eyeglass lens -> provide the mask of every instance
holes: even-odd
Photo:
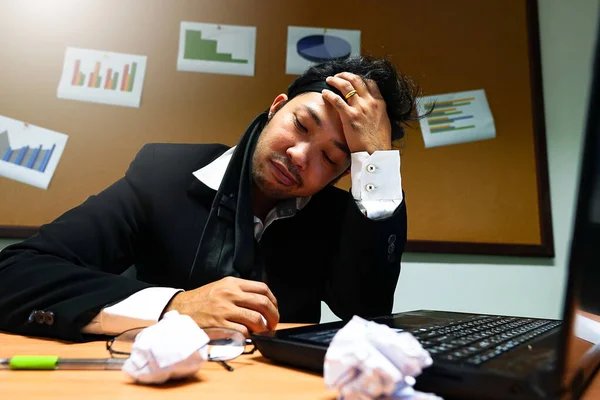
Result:
[[[246,348],[247,340],[241,332],[232,329],[215,327],[203,328],[209,339],[207,346],[208,359],[212,361],[226,361],[234,359],[245,352]],[[113,339],[107,341],[107,348],[113,357],[128,357],[131,353],[132,346],[136,337],[144,328],[138,328],[124,332]]]

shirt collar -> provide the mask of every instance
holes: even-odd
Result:
[[[233,146],[216,159],[209,164],[193,172],[193,175],[201,182],[213,190],[217,191],[221,183],[236,146]],[[294,199],[289,199],[278,203],[275,208],[277,217],[281,218],[290,217],[307,205],[311,198],[310,196],[306,197],[298,197]]]

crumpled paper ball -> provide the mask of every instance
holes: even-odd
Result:
[[[122,371],[137,383],[148,384],[160,384],[172,379],[179,379],[194,375],[208,358],[207,349],[209,338],[206,333],[202,330],[192,318],[186,315],[181,315],[176,311],[170,311],[157,323],[142,330],[136,337],[132,347],[131,354],[122,367]]]
[[[330,388],[338,390],[339,395],[338,399],[349,400],[387,399],[442,400],[437,396],[416,391],[413,387],[416,382],[416,377],[421,374],[422,370],[433,363],[429,354],[410,332],[397,332],[385,325],[379,324],[354,316],[334,337],[325,356],[324,371],[325,384]]]

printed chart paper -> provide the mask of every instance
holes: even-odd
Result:
[[[245,26],[223,25],[182,21],[180,29],[179,49],[177,63],[177,70],[186,71],[238,75],[254,76],[255,68],[256,27]]]
[[[286,63],[286,74],[301,74],[309,67],[314,64],[335,59],[344,59],[354,56],[360,56],[360,46],[361,34],[360,30],[347,30],[291,26],[288,26],[287,52]]]
[[[146,65],[147,56],[126,54],[75,48],[67,48],[61,79],[57,91],[57,98],[75,100],[131,107],[139,107],[140,105]]]
[[[435,104],[433,112],[426,118],[420,120],[421,129],[426,148],[495,138],[496,134],[494,120],[483,89],[467,91],[423,97],[419,100],[418,110],[421,115]]]
[[[34,186],[43,189],[47,189],[49,185],[64,150],[68,138],[66,134],[53,131],[0,115],[0,176]]]

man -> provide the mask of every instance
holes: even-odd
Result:
[[[310,68],[254,120],[234,148],[213,144],[152,144],[143,147],[122,179],[51,223],[41,227],[38,234],[0,252],[0,329],[16,333],[80,341],[152,324],[170,309],[190,315],[201,326],[225,326],[246,333],[275,328],[279,321],[316,322],[320,319],[320,302],[324,300],[339,317],[372,316],[391,312],[406,236],[406,213],[401,186],[399,151],[391,149],[393,140],[403,137],[402,123],[414,118],[417,88],[409,79],[398,75],[390,62],[361,57],[321,64]],[[350,171],[353,183],[351,194],[334,187],[333,183]],[[137,268],[137,280],[121,274],[132,264]]]

